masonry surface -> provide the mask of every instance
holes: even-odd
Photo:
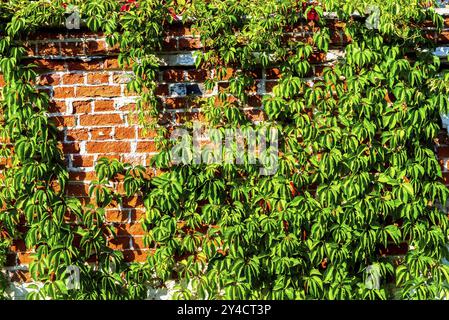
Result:
[[[86,32],[82,30],[47,30],[31,35],[26,42],[30,61],[37,64],[40,76],[37,82],[38,89],[46,91],[53,100],[48,113],[60,130],[59,138],[71,179],[66,191],[68,195],[80,198],[83,203],[89,203],[88,190],[90,182],[95,179],[94,165],[100,157],[116,158],[121,161],[148,167],[152,156],[157,152],[152,132],[145,133],[137,124],[133,112],[137,97],[125,88],[132,72],[119,68],[116,49],[107,47],[104,34]],[[193,52],[202,48],[200,41],[187,24],[173,24],[166,32],[163,49],[159,55],[163,61],[159,75],[159,83],[157,91],[167,126],[176,126],[188,119],[201,119],[201,114],[194,102],[194,97],[215,94],[221,86],[225,86],[233,71],[228,69],[228,74],[212,92],[205,92],[203,83],[211,74],[211,70],[195,69]],[[139,221],[144,213],[141,197],[126,198],[122,205],[116,204],[107,208],[107,220],[117,226],[118,238],[109,243],[110,247],[123,251],[126,261],[144,262],[149,251],[143,244],[144,231]],[[279,70],[275,68],[253,70],[256,82],[245,112],[253,121],[264,121],[261,99],[263,95],[270,93],[279,76]],[[323,69],[344,56],[344,46],[348,41],[339,22],[334,20],[332,30],[332,46],[327,54],[316,52],[311,56],[312,71],[306,80],[311,81],[322,75]],[[14,281],[28,281],[29,276],[25,269],[31,258],[22,241],[16,241],[8,258],[8,269]],[[443,170],[444,180],[449,186],[449,137],[442,131],[434,146]],[[312,36],[305,24],[286,31],[290,37],[305,41]],[[449,43],[449,19],[445,19],[447,30],[437,36],[430,30],[428,35],[443,46]],[[407,248],[390,248],[392,254],[404,252]],[[123,190],[122,182],[118,181],[114,185],[119,191]],[[0,75],[0,86],[5,85]]]

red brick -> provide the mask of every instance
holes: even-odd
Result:
[[[119,72],[115,72],[113,76],[113,83],[124,84],[130,82],[131,78],[132,80],[132,75],[125,73]]]
[[[162,50],[165,51],[176,51],[178,47],[177,46],[177,42],[176,38],[171,37],[167,37],[163,39],[162,46]]]
[[[135,127],[116,127],[115,130],[115,139],[119,140],[130,139],[135,139],[136,137]]]
[[[145,262],[150,251],[138,250],[127,250],[123,251],[124,256],[124,260],[127,262]]]
[[[157,132],[154,130],[150,130],[143,128],[138,128],[138,138],[147,138],[147,139],[151,138],[155,138],[157,136]]]
[[[139,153],[147,153],[156,152],[158,151],[156,147],[155,142],[151,141],[139,141],[137,144],[137,149],[135,150]]]
[[[54,113],[65,113],[67,110],[66,102],[64,101],[57,101],[51,100],[48,109],[49,112]]]
[[[443,183],[448,186],[449,186],[449,172],[442,172],[443,179]]]
[[[56,74],[47,74],[45,75],[40,75],[39,79],[37,84],[43,86],[51,86],[60,84],[60,76]]]
[[[80,151],[80,147],[79,143],[75,142],[70,142],[72,143],[63,143],[63,152],[66,154],[79,153]]]
[[[131,111],[135,110],[136,106],[136,104],[134,103],[129,103],[124,105],[119,108],[121,112],[122,111]]]
[[[122,200],[123,200],[122,203],[123,208],[131,208],[129,209],[143,208],[143,201],[142,197],[138,196],[134,196],[130,197],[123,197]],[[141,225],[139,224],[138,224],[139,226]]]
[[[92,180],[96,179],[96,175],[94,171],[90,171],[88,172],[69,172],[69,181],[75,182],[92,181]]]
[[[124,163],[128,163],[134,165],[142,165],[144,164],[146,159],[146,155],[140,155],[128,154],[124,154],[120,156],[120,161]]]
[[[281,74],[280,69],[278,68],[270,68],[266,70],[266,79],[279,79]]]
[[[89,73],[87,76],[87,83],[90,84],[96,85],[101,84],[105,84],[109,83],[109,74],[107,73]]]
[[[252,107],[261,107],[262,105],[262,97],[259,95],[253,95],[248,98],[248,105]]]
[[[90,130],[91,136],[91,140],[107,140],[112,138],[112,128],[96,128]]]
[[[187,73],[187,80],[189,81],[193,81],[202,82],[206,80],[208,76],[208,74],[206,70],[200,70],[197,69],[193,70],[189,70]]]
[[[437,151],[438,158],[448,158],[449,156],[449,146],[442,146],[438,148],[438,153]]]
[[[311,63],[317,63],[324,62],[326,58],[326,54],[322,52],[315,52],[313,53],[312,53],[308,60]]]
[[[99,126],[116,125],[123,124],[123,121],[119,114],[95,114],[91,115],[81,115],[80,118],[80,125],[83,126]]]
[[[60,52],[58,43],[42,43],[38,45],[38,55],[40,56],[55,55],[59,55]]]
[[[106,42],[103,40],[98,40],[94,41],[88,41],[86,44],[86,50],[88,55],[98,54],[103,53],[104,55],[107,51],[107,49]]]
[[[92,105],[91,101],[75,101],[72,103],[73,113],[88,113],[92,112]]]
[[[190,26],[183,24],[170,24],[169,26],[168,24],[165,30],[165,31],[168,36],[187,36],[192,35],[192,31]]]
[[[14,240],[12,246],[11,245],[11,250],[15,252],[27,252],[26,244],[25,244],[24,240],[18,239],[16,240]]]
[[[84,74],[82,73],[71,73],[63,75],[63,82],[65,85],[74,84],[84,84]]]
[[[106,217],[107,221],[114,222],[124,222],[128,221],[129,215],[129,213],[124,211],[114,209],[110,209],[106,211]]]
[[[18,263],[20,265],[26,265],[31,263],[35,259],[30,255],[32,254],[26,253],[19,253],[21,252],[17,253]]]
[[[88,70],[86,71],[100,70],[103,68],[103,64],[101,61],[93,60],[94,61],[80,62],[78,61],[68,62],[67,65],[68,70],[73,71],[79,71]]]
[[[155,91],[155,94],[161,96],[167,96],[169,95],[169,91],[168,86],[167,84],[159,84]]]
[[[137,237],[137,236],[132,238],[132,242],[133,248],[138,250],[141,249],[146,249],[149,248],[145,246],[144,241],[144,237]]]
[[[83,197],[87,197],[89,194],[89,186],[88,184],[80,183],[69,183],[67,187],[67,194],[68,196]]]
[[[25,283],[28,283],[32,281],[31,273],[27,271],[23,270],[13,270],[15,271],[10,271],[11,273],[11,278],[10,276],[11,282]]]
[[[320,77],[324,75],[324,71],[326,67],[324,66],[318,65],[314,67],[314,73],[315,73],[314,75],[318,77]]]
[[[163,73],[163,80],[167,82],[182,82],[184,79],[184,70],[176,69],[171,69],[169,70],[165,70]]]
[[[109,59],[105,59],[104,64],[104,69],[107,70],[117,70],[121,69],[118,62],[117,58],[107,58]]]
[[[80,141],[87,140],[88,138],[88,130],[86,129],[71,129],[66,131],[66,139],[69,141]]]
[[[198,112],[176,112],[175,117],[175,119],[176,123],[181,124],[190,121],[198,121],[202,122],[205,121],[204,115]]]
[[[131,147],[129,142],[119,142],[113,141],[109,142],[87,142],[86,147],[87,152],[90,153],[128,153],[131,151]]]
[[[45,71],[62,71],[66,69],[66,67],[65,62],[58,60],[37,59],[33,59],[30,63],[34,64],[38,70]]]
[[[266,81],[265,84],[265,92],[268,93],[272,92],[274,87],[278,84],[278,81]]]
[[[81,87],[77,87],[76,96],[79,97],[116,97],[121,95],[121,87],[119,86],[79,86]]]
[[[31,57],[35,56],[36,45],[26,42],[23,45],[23,46],[26,51],[27,56]]]
[[[72,165],[75,167],[92,167],[94,164],[94,158],[93,156],[85,155],[74,155],[72,158]]]
[[[122,237],[119,236],[114,239],[110,240],[108,246],[113,249],[116,250],[121,250],[130,249],[131,247],[131,238],[130,236],[126,236]]]
[[[51,117],[58,127],[70,127],[75,126],[75,118],[72,116],[57,116],[55,117]]]
[[[188,106],[188,101],[186,98],[182,97],[180,98],[170,98],[166,99],[166,107],[170,109],[176,109],[187,108]]]
[[[96,100],[95,103],[94,108],[95,112],[109,111],[113,111],[115,110],[114,105],[114,101],[112,100]]]
[[[117,234],[118,236],[135,235],[145,235],[145,231],[143,229],[141,224],[139,223],[134,223],[132,224],[121,224],[117,226]]]
[[[179,48],[180,50],[193,49],[197,49],[202,48],[202,45],[200,39],[196,38],[180,38],[179,41]]]
[[[9,267],[12,266],[16,266],[17,264],[17,254],[15,253],[8,253],[6,256],[6,262],[5,266]]]
[[[139,223],[145,216],[145,209],[132,209],[131,212],[131,221],[137,223]]]
[[[53,94],[53,98],[57,99],[61,99],[65,98],[74,97],[75,95],[75,91],[73,87],[57,87],[52,90],[54,90]]]
[[[84,55],[84,49],[85,45],[81,42],[79,41],[75,41],[77,42],[62,42],[61,45],[61,55],[72,56]]]

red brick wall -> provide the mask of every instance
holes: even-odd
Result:
[[[89,203],[88,190],[90,181],[95,179],[94,166],[97,160],[102,157],[116,158],[122,161],[148,166],[150,158],[157,152],[151,132],[145,135],[135,122],[131,113],[136,97],[125,89],[129,72],[118,67],[117,50],[108,47],[103,34],[94,34],[87,32],[70,30],[62,32],[41,32],[29,38],[27,45],[30,57],[39,67],[40,76],[37,87],[50,93],[52,100],[49,116],[55,120],[60,130],[61,145],[66,156],[70,179],[66,193],[79,198],[85,203]],[[174,85],[186,86],[187,93],[195,95],[207,95],[215,92],[204,92],[203,81],[211,74],[209,70],[195,69],[191,56],[191,51],[201,49],[201,44],[198,38],[194,37],[189,27],[185,25],[176,25],[167,30],[163,51],[159,54],[167,64],[160,68],[158,93],[168,125],[176,125],[188,118],[202,118],[199,112],[190,109],[195,106],[188,97],[181,97],[173,95]],[[143,244],[143,231],[139,222],[144,212],[141,199],[133,197],[124,200],[123,205],[113,205],[107,209],[107,219],[118,226],[118,239],[110,243],[111,248],[123,250],[127,261],[144,261],[148,250]],[[252,120],[263,120],[263,115],[260,109],[262,95],[270,92],[277,80],[280,71],[274,68],[253,71],[258,84],[253,91],[246,113]],[[343,54],[342,47],[348,40],[344,35],[340,26],[336,24],[332,32],[332,45],[329,54],[314,54],[311,61],[313,67],[309,80],[321,75],[324,67],[330,64]],[[445,135],[441,135],[438,152],[444,171],[445,178],[449,186],[449,140]],[[16,243],[10,258],[9,265],[14,266],[26,265],[30,258],[23,243]],[[309,36],[307,26],[289,29],[291,36],[303,39]],[[440,38],[441,43],[449,43],[449,32],[445,32]],[[228,80],[224,79],[218,86],[225,86]],[[116,187],[121,190],[121,183],[116,181]],[[18,271],[16,278],[21,277]]]

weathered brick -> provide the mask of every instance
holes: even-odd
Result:
[[[185,50],[198,49],[202,47],[202,45],[200,39],[196,38],[190,38],[180,37],[178,41],[179,50]]]
[[[108,209],[106,212],[106,217],[107,221],[114,222],[127,222],[129,219],[129,213],[121,210],[115,209]]]
[[[109,83],[109,79],[110,77],[108,73],[91,73],[87,74],[87,83],[90,84],[94,85],[105,84]]]
[[[108,140],[112,138],[112,128],[96,128],[94,129],[90,129],[91,139],[92,140]]]
[[[96,175],[94,171],[90,171],[88,172],[69,172],[69,181],[74,182],[82,182],[91,181],[97,178]]]
[[[107,86],[80,86],[76,88],[76,96],[79,97],[117,97],[121,95],[121,87],[119,86],[109,86],[105,85]]]
[[[87,142],[86,145],[86,149],[88,153],[128,153],[131,151],[131,147],[129,142],[119,141],[121,142],[113,141],[109,141],[105,142]]]
[[[86,44],[86,50],[88,55],[105,54],[107,53],[107,49],[106,42],[103,40],[98,40],[94,41],[87,41]]]
[[[115,110],[114,105],[114,101],[112,100],[96,100],[94,106],[94,107],[95,112],[114,111]]]
[[[115,130],[115,139],[119,140],[134,139],[136,138],[136,131],[135,127],[116,127]]]
[[[31,63],[35,65],[36,65],[37,70],[42,71],[62,71],[66,69],[66,63],[63,61],[58,60],[38,59],[34,59],[29,62]]]
[[[89,155],[73,155],[72,158],[72,165],[75,167],[92,167],[94,164],[94,157]]]
[[[60,54],[60,50],[59,43],[55,43],[52,42],[48,43],[42,43],[38,44],[38,54],[39,56],[58,55]]]
[[[88,138],[88,130],[86,129],[70,129],[66,131],[66,140],[69,141],[80,141],[87,140]]]
[[[136,151],[140,153],[147,153],[156,152],[157,150],[155,143],[156,142],[150,141],[140,141],[137,143],[137,147]]]
[[[181,97],[179,98],[170,98],[166,99],[165,104],[166,102],[166,107],[170,109],[178,109],[187,108],[188,106],[188,102],[187,98]]]
[[[182,82],[184,79],[184,70],[180,69],[171,69],[163,71],[162,76],[164,81],[169,82]]]
[[[21,252],[17,253],[17,261],[19,265],[27,265],[31,263],[34,259],[32,255],[29,253],[24,253]]]
[[[55,117],[51,117],[52,121],[54,121],[58,127],[70,127],[75,126],[75,118],[72,116],[57,116]]]
[[[117,226],[117,234],[118,236],[135,235],[144,235],[145,233],[140,223],[133,223],[131,224],[121,224]]]
[[[75,96],[75,92],[74,87],[57,87],[53,89],[53,97],[56,99],[62,99],[66,98],[73,97]]]
[[[83,55],[85,54],[84,50],[85,46],[83,42],[81,41],[72,41],[70,42],[61,42],[61,55],[66,56],[74,56]]]
[[[133,239],[129,236],[126,236],[122,237],[118,237],[109,241],[108,246],[113,249],[116,250],[123,250],[130,249],[131,247],[131,239]]]
[[[47,74],[43,75],[40,75],[37,84],[43,86],[52,86],[60,84],[60,76],[56,74]]]
[[[123,120],[119,114],[90,114],[86,115],[81,115],[80,118],[80,125],[83,126],[99,126],[116,125],[123,124]]]
[[[187,80],[190,81],[204,82],[207,78],[208,77],[208,73],[206,70],[202,69],[195,69],[193,70],[188,70],[187,73]]]
[[[138,250],[125,250],[124,252],[123,250],[124,260],[127,262],[145,262],[150,251]]]
[[[266,79],[279,79],[281,74],[281,72],[279,68],[269,68],[267,69],[266,70]]]
[[[89,99],[88,101],[75,101],[72,103],[73,113],[88,113],[92,112],[92,103]]]
[[[67,85],[74,84],[84,84],[84,73],[71,73],[67,74],[64,74],[62,78],[63,84]]]
[[[167,37],[163,39],[162,46],[162,50],[167,51],[175,51],[178,49],[177,40],[176,38],[171,37]]]
[[[78,142],[71,142],[67,143],[64,143],[62,144],[63,148],[63,152],[66,154],[71,154],[80,153],[80,146]]]
[[[101,60],[93,59],[95,60],[85,62],[81,61],[72,61],[67,63],[67,69],[71,71],[88,71],[101,70],[103,67],[103,61]]]
[[[68,196],[81,197],[87,197],[89,194],[89,186],[88,184],[80,183],[69,183],[67,187],[67,188],[66,192]]]
[[[68,110],[67,109],[66,101],[61,101],[51,101],[48,108],[48,111],[52,113],[64,113]]]

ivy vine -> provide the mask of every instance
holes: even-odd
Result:
[[[435,138],[440,129],[439,114],[448,114],[448,73],[440,65],[440,60],[431,53],[435,45],[420,26],[429,21],[440,31],[443,25],[442,17],[418,0],[359,1],[327,0],[315,4],[308,1],[274,0],[146,1],[32,1],[18,0],[0,4],[0,69],[6,83],[2,94],[1,157],[7,159],[0,194],[0,238],[9,240],[25,238],[27,247],[36,249],[35,260],[29,267],[33,279],[45,285],[30,294],[29,298],[102,299],[145,299],[148,287],[162,285],[169,280],[176,279],[175,299],[440,299],[448,295],[449,267],[442,262],[448,258],[448,218],[443,210],[449,193],[441,180],[442,174],[433,149]],[[102,159],[96,165],[97,178],[89,192],[96,205],[83,207],[79,201],[63,195],[68,176],[57,140],[57,130],[45,115],[50,98],[33,87],[37,74],[26,59],[23,37],[45,25],[62,25],[67,4],[76,5],[89,28],[106,32],[109,45],[120,47],[119,63],[124,67],[131,66],[135,76],[128,88],[140,94],[138,109],[141,123],[158,132],[159,154],[153,158],[152,165],[163,172],[156,177],[149,176],[145,168]],[[216,164],[172,165],[169,151],[174,143],[169,136],[169,130],[158,122],[162,115],[155,91],[164,28],[173,21],[173,12],[186,9],[183,20],[191,21],[204,46],[196,55],[197,67],[213,71],[205,86],[206,90],[218,89],[217,96],[197,98],[207,124],[223,134],[228,129],[268,126],[280,132],[278,170],[273,176],[260,176],[258,168],[246,158],[243,164]],[[114,228],[105,221],[104,208],[121,196],[109,187],[109,182],[123,174],[126,196],[141,194],[147,211],[142,225],[146,231],[145,243],[152,251],[145,264],[125,264],[121,253],[107,248],[107,240],[114,237]],[[272,93],[263,97],[264,124],[252,123],[245,111],[254,92],[254,70],[272,67],[280,69],[280,78]],[[312,56],[327,54],[332,46],[332,33],[337,22],[351,41],[345,48],[345,57],[326,67],[321,77],[310,78]],[[81,271],[80,289],[70,290],[66,284],[68,265],[78,266]],[[407,243],[410,249],[404,257],[393,258],[380,254],[388,245]],[[378,289],[366,286],[366,268],[375,266],[383,280]],[[296,28],[306,32],[306,39],[289,38],[286,32]],[[372,21],[372,8],[378,8],[378,21]]]

